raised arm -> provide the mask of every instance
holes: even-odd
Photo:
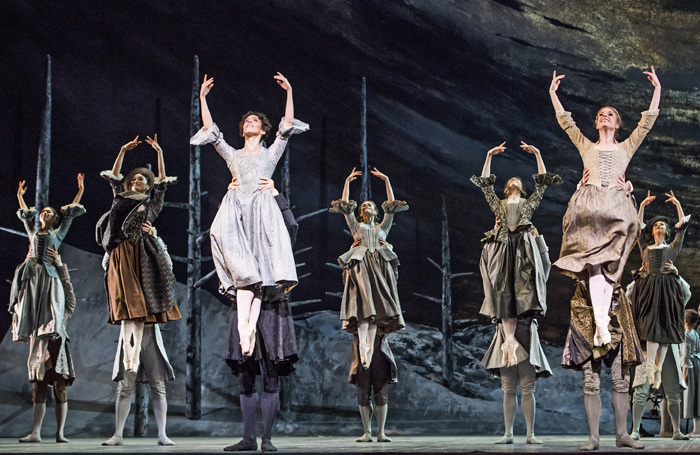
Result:
[[[363,173],[361,171],[357,171],[355,167],[354,167],[349,176],[346,178],[341,198],[342,201],[347,202],[349,201],[349,190],[350,182],[354,180]]]
[[[17,195],[18,200],[20,209],[24,210],[28,210],[28,207],[25,202],[23,197],[27,190],[25,183],[27,181],[23,180],[19,182],[19,185]]]
[[[521,148],[527,152],[535,156],[538,168],[538,174],[547,174],[546,168],[542,159],[540,151],[536,147],[527,144],[521,141]]]
[[[654,66],[651,66],[651,71],[644,71],[643,74],[647,75],[648,80],[650,81],[655,88],[649,108],[649,111],[657,111],[659,108],[661,88],[660,82],[655,72]]]
[[[206,73],[200,89],[200,105],[203,127],[205,130],[209,130],[213,125],[213,120],[206,101],[206,96],[214,85],[213,77],[208,79]]]
[[[489,177],[491,174],[491,160],[492,156],[502,153],[506,150],[505,143],[507,142],[504,142],[498,146],[491,149],[487,152],[487,156],[483,167],[481,177]]]
[[[112,170],[112,174],[116,177],[120,174],[123,162],[123,159],[126,151],[134,148],[143,141],[138,141],[138,136],[136,136],[135,139],[127,143],[122,146],[118,155],[114,163]]]
[[[387,202],[392,202],[395,200],[393,190],[390,182],[389,177],[379,171],[375,168],[371,172],[375,176],[383,180],[385,183],[387,195]]]
[[[165,166],[164,164],[163,151],[157,141],[157,134],[155,134],[153,139],[150,138],[150,136],[147,136],[146,142],[151,145],[153,149],[155,149],[157,153],[158,171],[158,175],[155,181],[159,183],[164,181],[166,177]]]
[[[549,92],[552,103],[556,113],[560,113],[565,112],[565,110],[558,97],[556,93],[557,89],[558,89],[562,79],[566,76],[562,75],[557,76],[556,71],[554,71],[552,80],[550,86]]]
[[[668,198],[665,202],[670,202],[675,205],[677,210],[678,216],[678,223],[682,222],[684,217],[684,213],[681,205],[679,201],[676,199],[674,194],[672,190],[670,190],[669,193],[665,193],[665,194]]]
[[[638,216],[639,224],[642,225],[644,224],[644,213],[645,207],[655,200],[656,196],[651,196],[650,191],[649,189],[648,192],[647,196],[644,200],[640,202],[640,208],[639,206]]]
[[[285,112],[285,127],[291,127],[293,123],[294,117],[294,107],[292,89],[291,85],[287,79],[279,72],[273,77],[279,85],[287,92]]]
[[[75,204],[79,204],[83,195],[84,189],[84,174],[80,173],[77,174],[78,187],[78,191],[72,203]]]

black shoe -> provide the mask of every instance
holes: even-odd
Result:
[[[261,448],[262,452],[276,452],[277,448],[272,444],[271,439],[263,439],[261,444]]]
[[[258,445],[257,447],[257,442],[253,440],[253,441],[243,439],[236,444],[226,447],[222,450],[229,452],[234,451],[257,451]]]

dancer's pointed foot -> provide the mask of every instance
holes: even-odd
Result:
[[[161,446],[172,446],[176,444],[169,438],[165,435],[163,435],[158,437],[158,445]]]
[[[26,436],[19,439],[20,444],[21,443],[39,443],[41,442],[41,438],[39,434],[34,433],[30,433],[30,434]]]
[[[271,439],[262,439],[261,448],[262,452],[276,452],[278,449],[272,444]]]
[[[356,442],[374,442],[370,433],[364,433],[360,438],[356,439]]]
[[[631,435],[626,434],[616,439],[616,447],[626,447],[634,449],[643,449],[644,445],[633,438]]]
[[[672,439],[675,440],[689,440],[690,438],[686,435],[680,432],[676,432],[675,434],[674,432]]]
[[[587,442],[582,446],[580,448],[581,451],[590,451],[599,450],[600,445],[599,442],[599,437],[597,436],[590,436]]]
[[[56,437],[56,442],[59,443],[67,443],[70,441],[62,434],[57,434]]]
[[[526,443],[529,444],[542,444],[544,443],[533,435],[526,437]]]
[[[257,442],[249,440],[243,439],[236,444],[228,446],[223,449],[225,451],[257,451]]]
[[[390,438],[389,438],[383,433],[377,433],[377,434],[376,438],[377,442],[392,442]]]
[[[123,444],[123,438],[119,436],[115,435],[110,438],[104,442],[103,441],[102,446],[122,446]]]
[[[513,436],[504,435],[503,437],[494,442],[494,444],[513,444]]]

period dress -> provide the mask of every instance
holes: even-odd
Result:
[[[532,176],[536,184],[534,193],[528,198],[521,197],[515,202],[499,199],[494,191],[495,175],[484,177],[472,176],[471,181],[482,190],[493,213],[501,221],[498,227],[486,233],[485,243],[481,255],[480,266],[485,296],[480,314],[496,320],[538,315],[544,315],[546,311],[546,282],[549,272],[549,259],[546,245],[542,237],[533,235],[534,226],[531,221],[534,212],[538,207],[547,187],[562,183],[561,177],[556,174],[537,174]]]
[[[123,321],[139,321],[147,323],[163,323],[182,318],[174,298],[173,286],[175,281],[167,253],[155,237],[142,231],[142,223],[146,221],[153,223],[162,209],[166,187],[177,182],[177,178],[169,177],[163,182],[154,184],[150,195],[126,190],[123,175],[116,176],[110,171],[102,171],[101,176],[107,180],[112,187],[114,197],[111,210],[103,215],[97,224],[96,233],[97,240],[109,254],[109,260],[106,271],[105,282],[109,303],[109,324],[119,324]]]
[[[380,223],[371,225],[357,221],[354,213],[357,203],[353,201],[337,200],[333,202],[330,211],[344,215],[353,239],[362,242],[339,257],[337,262],[345,269],[344,278],[344,290],[341,305],[340,318],[343,322],[343,330],[353,333],[357,331],[357,323],[368,318],[381,329],[383,333],[391,333],[405,328],[397,288],[397,274],[398,258],[391,245],[385,241],[393,223],[394,214],[408,209],[407,202],[396,200],[390,202],[386,201],[381,205],[385,215]]]
[[[684,392],[684,402],[683,418],[687,419],[700,417],[700,336],[694,328],[685,333],[685,342],[681,349],[682,353],[681,357],[682,361],[682,366],[687,369],[687,388]]]
[[[628,163],[650,130],[659,111],[644,111],[637,127],[625,141],[616,143],[613,150],[600,150],[599,145],[584,137],[568,112],[557,113],[557,119],[561,127],[568,135],[580,153],[584,167],[590,170],[590,176],[586,185],[582,185],[571,197],[563,222],[563,233],[560,257],[554,264],[566,275],[576,279],[587,278],[586,265],[602,265],[602,272],[610,282],[617,282],[621,275],[637,235],[638,221],[636,210],[628,194],[616,184],[619,176],[625,173]]]
[[[208,130],[203,128],[191,138],[190,143],[194,145],[212,144],[225,161],[233,177],[237,179],[240,185],[237,190],[229,190],[224,197],[210,229],[212,255],[220,282],[220,292],[227,295],[234,295],[237,288],[246,288],[254,285],[279,287],[288,291],[297,284],[296,268],[289,236],[279,209],[271,191],[260,191],[259,186],[259,177],[271,177],[291,135],[309,130],[308,124],[296,120],[287,128],[282,118],[274,143],[269,148],[259,147],[259,153],[243,154],[244,149],[235,149],[227,144],[216,123]]]
[[[14,341],[28,342],[31,337],[44,337],[56,339],[61,338],[61,325],[63,324],[65,307],[65,292],[52,258],[47,255],[48,248],[52,247],[58,249],[63,241],[74,218],[85,213],[85,208],[79,204],[72,204],[61,207],[61,213],[64,218],[60,226],[47,232],[38,232],[33,222],[37,210],[33,207],[27,210],[20,209],[17,214],[24,225],[30,241],[31,249],[30,256],[16,268],[12,284],[9,310],[12,314],[12,335]]]
[[[675,261],[681,249],[685,233],[690,217],[686,216],[677,226],[675,237],[671,244],[664,243],[660,246],[646,245],[643,250],[642,255],[643,272],[637,275],[631,297],[633,313],[641,339],[661,343],[682,343],[685,337],[684,330],[684,318],[686,298],[680,278],[677,273],[670,273],[665,270],[665,264],[669,261]]]

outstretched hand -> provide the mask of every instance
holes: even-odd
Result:
[[[291,90],[291,85],[287,79],[287,78],[283,76],[280,72],[276,72],[278,73],[273,77],[276,81],[283,89],[287,91]]]
[[[647,196],[644,200],[640,202],[640,206],[644,207],[648,205],[656,199],[656,196],[652,196],[650,192],[650,190],[648,190],[648,192]]]
[[[560,84],[562,79],[566,77],[565,76],[564,74],[557,76],[556,69],[553,73],[553,77],[550,85],[550,89],[548,90],[556,92],[559,87]]]
[[[676,198],[672,190],[668,190],[670,191],[667,193],[665,193],[665,196],[669,198],[664,202],[670,202],[674,205],[679,207],[680,203]]]
[[[540,150],[535,147],[531,145],[526,144],[523,140],[521,143],[520,148],[531,154],[537,155],[540,154]]]
[[[354,180],[358,177],[362,175],[362,172],[355,169],[357,168],[353,167],[353,169],[349,175],[346,179],[346,181],[350,182]]]
[[[388,181],[389,180],[388,176],[387,176],[378,170],[377,169],[375,166],[374,169],[370,171],[372,175],[379,178],[384,181]]]
[[[208,79],[206,73],[204,76],[203,82],[200,89],[200,97],[206,97],[206,96],[210,91],[214,84],[214,80],[213,77]]]
[[[162,153],[163,151],[159,144],[158,143],[157,138],[157,134],[154,134],[154,138],[153,139],[148,136],[147,137],[146,142],[152,146],[158,153]]]
[[[654,66],[651,66],[651,71],[644,71],[643,74],[647,75],[647,79],[651,82],[654,87],[660,87],[660,82],[655,72]]]
[[[27,189],[25,184],[26,180],[23,180],[19,182],[19,185],[17,194],[20,198],[21,197],[26,193]]]
[[[131,141],[130,141],[122,146],[122,150],[131,150],[143,142],[138,140],[139,136],[138,135]]]
[[[496,155],[502,153],[506,150],[505,146],[506,142],[505,141],[498,146],[491,149],[487,152],[487,155],[490,156]]]

